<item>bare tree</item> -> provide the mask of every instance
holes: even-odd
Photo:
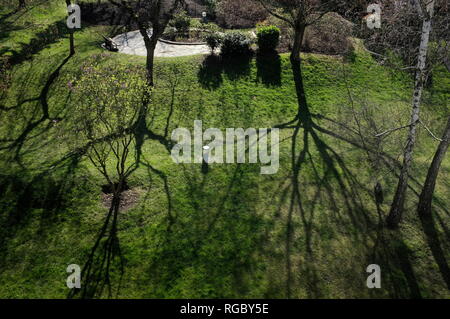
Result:
[[[143,36],[144,41],[147,52],[146,64],[147,74],[147,82],[150,87],[154,86],[154,78],[153,74],[154,62],[154,53],[158,40],[162,35],[169,22],[178,8],[184,3],[184,0],[108,0],[112,3],[124,9],[129,13],[133,20],[137,25],[141,35]],[[151,27],[151,33],[149,31]]]
[[[311,0],[258,0],[268,12],[275,17],[284,21],[290,25],[294,32],[294,41],[291,54],[291,60],[299,62],[300,60],[300,53],[306,27],[320,20],[323,15],[329,12],[331,1]]]
[[[423,216],[430,216],[432,209],[432,200],[435,188],[436,182],[442,162],[447,151],[450,143],[450,117],[449,115],[447,125],[444,131],[442,139],[435,154],[432,162],[429,168],[426,180],[424,186],[420,195],[418,207],[418,213]]]
[[[429,0],[426,4],[421,0],[417,0],[420,2],[423,22],[418,58],[418,63],[416,73],[415,83],[411,116],[407,141],[403,156],[403,164],[400,175],[397,188],[391,207],[390,212],[386,221],[389,228],[396,228],[401,221],[407,189],[410,170],[413,157],[413,153],[416,140],[416,132],[420,119],[420,111],[421,99],[426,77],[426,70],[427,56],[429,44],[430,32],[431,32],[435,0]]]
[[[102,294],[102,286],[108,286],[111,295],[110,268],[116,256],[121,256],[117,228],[122,193],[126,188],[127,180],[137,167],[137,151],[134,146],[135,134],[135,124],[139,115],[140,103],[145,95],[145,91],[150,89],[146,82],[144,69],[140,67],[120,66],[109,67],[101,66],[102,56],[91,59],[82,66],[82,75],[68,83],[73,92],[74,102],[70,122],[73,126],[70,134],[76,136],[68,136],[69,145],[75,150],[82,150],[92,164],[104,178],[107,183],[107,188],[112,195],[111,204],[103,226],[82,272],[83,280],[85,284],[81,292],[83,297],[92,297]],[[101,287],[99,292],[96,287]],[[94,262],[100,260],[98,264]]]

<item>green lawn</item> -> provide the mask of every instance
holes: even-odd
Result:
[[[303,55],[301,78],[308,104],[299,106],[301,118],[309,111],[314,126],[296,129],[295,122],[280,131],[280,171],[274,175],[260,175],[260,165],[248,164],[212,165],[207,175],[201,173],[201,164],[176,165],[165,145],[173,129],[180,127],[193,128],[194,120],[202,120],[204,128],[268,128],[292,121],[299,111],[296,87],[300,84],[287,55],[217,65],[214,59],[201,56],[156,60],[156,86],[147,125],[156,137],[146,135],[140,167],[129,179],[129,186],[140,194],[138,204],[119,215],[119,237],[124,266],[122,275],[117,258],[111,270],[113,297],[128,298],[367,298],[450,297],[444,274],[449,261],[450,159],[444,161],[436,191],[434,227],[424,227],[415,212],[419,192],[437,144],[424,129],[420,130],[404,220],[399,231],[389,231],[379,226],[380,221],[372,191],[376,178],[382,181],[386,197],[380,213],[386,216],[396,185],[396,167],[405,139],[405,132],[396,132],[383,141],[382,150],[392,158],[363,150],[364,142],[356,131],[359,123],[371,149],[374,141],[371,125],[386,129],[407,124],[410,109],[411,78],[406,74],[380,66],[363,50],[361,42],[355,39],[355,55],[346,59],[312,54]],[[68,60],[68,35],[56,31],[64,18],[64,7],[53,3],[49,5],[39,5],[17,20],[15,14],[0,23],[0,53],[13,56],[12,81],[0,106],[0,298],[64,298],[68,295],[66,266],[73,263],[83,266],[109,211],[101,202],[102,185],[106,183],[85,157],[71,156],[66,137],[70,136],[71,106],[75,102],[67,83],[79,74],[83,61],[95,54],[102,54],[100,34],[108,33],[107,27],[85,27],[75,35],[77,54]],[[434,83],[424,96],[423,119],[436,133],[442,131],[448,109],[449,74],[439,68],[434,75]],[[144,66],[145,58],[109,53],[101,56],[103,66],[138,64]],[[382,289],[367,289],[365,268],[370,264],[380,264],[382,271]],[[292,148],[300,161],[292,165]],[[173,215],[174,223],[168,228],[168,215]],[[50,117],[43,118],[45,104]],[[8,12],[7,7],[0,9],[0,16]],[[45,36],[51,29],[55,36]],[[106,289],[101,297],[108,297]]]

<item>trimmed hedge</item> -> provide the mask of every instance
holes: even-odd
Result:
[[[272,51],[276,49],[279,43],[280,39],[280,29],[277,27],[272,25],[270,26],[260,27],[257,31],[257,42],[260,50],[263,51]]]

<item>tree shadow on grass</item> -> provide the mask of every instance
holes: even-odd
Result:
[[[383,286],[388,287],[389,295],[393,298],[408,298],[421,299],[422,295],[418,280],[413,268],[412,259],[413,254],[404,241],[401,234],[397,232],[393,232],[384,228],[382,221],[378,227],[376,239],[372,248],[372,252],[367,256],[367,264],[379,264],[382,271]],[[372,291],[373,295],[376,296],[376,291]]]
[[[116,273],[115,270],[118,270],[119,274],[117,293],[120,291],[121,282],[124,271],[124,264],[125,260],[121,251],[118,235],[118,215],[120,208],[120,203],[121,199],[120,194],[113,196],[110,207],[103,225],[90,252],[81,272],[81,278],[82,284],[81,288],[74,288],[68,293],[68,298],[74,298],[79,296],[81,299],[90,298],[101,298],[106,288],[110,299],[113,294],[113,281],[111,276]],[[118,264],[114,261],[118,259]]]
[[[29,137],[34,130],[42,124],[48,122],[48,125],[44,128],[44,132],[51,127],[50,123],[53,121],[59,121],[62,119],[55,117],[51,117],[49,112],[48,97],[49,90],[59,76],[61,70],[72,56],[68,56],[63,61],[49,76],[40,93],[39,96],[25,100],[18,104],[17,107],[27,102],[37,102],[35,106],[40,106],[41,117],[35,120],[34,118],[30,119],[18,137],[11,141],[5,145],[0,147],[0,150],[8,150],[14,153],[14,159],[21,165],[21,151],[25,142],[29,140]],[[43,133],[41,133],[33,136],[34,138]]]
[[[157,297],[176,296],[184,298],[188,296],[200,298],[213,297],[220,298],[246,294],[248,287],[243,282],[244,278],[243,274],[251,274],[251,270],[255,265],[254,255],[261,242],[260,236],[265,233],[260,229],[265,224],[258,215],[254,206],[257,201],[252,194],[254,187],[251,176],[256,173],[251,166],[238,165],[227,171],[226,179],[222,180],[223,174],[215,175],[215,167],[206,175],[202,174],[199,165],[183,165],[184,176],[186,188],[181,191],[180,197],[186,199],[178,209],[182,209],[178,215],[177,223],[173,225],[172,233],[164,232],[157,236],[160,240],[156,254],[151,260],[149,268],[149,276],[152,282],[161,293]],[[193,285],[187,293],[182,287],[189,285],[193,280]],[[216,168],[222,172],[222,168]]]
[[[279,205],[288,202],[286,222],[285,252],[286,278],[286,298],[292,298],[296,280],[293,271],[293,253],[298,257],[296,250],[297,245],[294,241],[295,225],[294,218],[299,219],[303,229],[305,247],[303,261],[299,266],[305,276],[302,280],[307,288],[308,298],[316,298],[325,297],[322,290],[319,271],[316,267],[313,234],[317,234],[317,205],[327,203],[333,223],[338,223],[334,227],[340,226],[349,229],[353,228],[357,232],[351,232],[352,240],[363,246],[365,251],[372,251],[371,242],[379,243],[382,238],[379,231],[379,225],[367,208],[367,202],[361,197],[364,193],[372,197],[375,202],[371,187],[361,184],[356,176],[345,163],[344,158],[321,135],[326,135],[346,141],[352,146],[368,150],[364,146],[339,136],[316,123],[315,118],[320,118],[310,112],[304,87],[300,63],[292,62],[292,68],[299,106],[297,115],[294,119],[286,123],[274,127],[281,129],[293,129],[291,152],[291,166],[290,183],[282,189],[283,195]],[[384,240],[380,245],[383,249],[377,251],[377,257],[369,257],[371,264],[376,260],[381,260],[388,270],[397,275],[390,276],[390,283],[395,289],[397,297],[408,296],[421,297],[419,285],[411,264],[412,253],[401,240],[396,239]],[[303,179],[305,169],[311,171],[307,180]],[[299,151],[299,142],[302,142],[302,147]],[[389,160],[385,158],[385,162],[392,164]],[[323,197],[327,197],[327,201],[322,201]],[[360,274],[364,273],[365,269],[361,269]],[[311,183],[315,186],[307,188]],[[398,271],[403,275],[398,277]],[[317,188],[312,194],[313,187]]]
[[[198,80],[202,87],[207,89],[212,90],[219,88],[223,83],[222,68],[222,64],[221,57],[217,55],[210,55],[205,58],[198,72]]]
[[[63,211],[69,204],[66,195],[72,188],[75,184],[75,171],[78,166],[80,156],[74,153],[51,163],[50,168],[42,170],[39,174],[32,176],[30,170],[23,170],[11,175],[0,175],[0,197],[2,200],[2,204],[7,203],[8,204],[3,211],[4,213],[0,221],[0,255],[8,254],[7,247],[8,241],[15,238],[17,233],[22,229],[26,228],[33,217],[33,211],[38,210],[42,211],[39,218],[39,227],[36,233],[41,241],[47,236],[46,231],[52,224],[56,223],[61,216],[59,212]],[[0,268],[3,266],[0,261]],[[2,262],[5,258],[0,258]]]
[[[34,55],[38,53],[50,45],[67,36],[68,34],[68,30],[65,19],[63,19],[47,26],[47,28],[42,31],[36,33],[32,39],[27,43],[20,43],[21,46],[20,49],[16,50],[3,49],[1,53],[5,54],[9,51],[11,55],[10,61],[11,65],[16,65],[21,63],[29,59]],[[14,28],[10,26],[9,29]],[[0,39],[2,35],[0,32]],[[7,32],[13,31],[12,29]]]
[[[435,220],[434,214],[430,216],[422,216],[420,217],[423,229],[425,233],[427,240],[429,246],[439,268],[442,276],[446,284],[448,289],[450,290],[450,269],[447,261],[446,255],[443,250],[446,248],[448,252],[448,247],[443,247],[435,224]]]
[[[0,19],[0,40],[7,39],[11,33],[15,31],[22,30],[23,28],[24,27],[20,27],[6,21],[2,19]],[[0,55],[2,55],[8,52],[8,49],[6,48],[1,48],[0,46]]]
[[[122,278],[124,274],[124,270],[125,259],[122,254],[118,234],[119,214],[121,199],[121,193],[120,190],[118,194],[114,193],[111,204],[103,225],[90,252],[81,272],[82,286],[80,289],[73,289],[68,293],[68,298],[95,298],[103,296],[106,289],[108,298],[113,297],[113,286],[117,283],[115,291],[118,296],[120,291]],[[148,171],[149,175],[155,174],[163,181],[168,203],[167,222],[167,234],[171,234],[171,228],[175,221],[176,217],[172,213],[172,198],[167,175],[154,167],[146,160],[142,150],[144,143],[148,139],[158,142],[165,147],[169,154],[172,147],[173,142],[168,139],[170,125],[173,112],[173,105],[178,81],[171,82],[171,104],[169,112],[166,119],[166,126],[163,134],[158,134],[152,130],[147,121],[152,99],[150,93],[145,93],[142,100],[135,123],[124,131],[133,137],[135,158],[132,171],[128,175],[135,171],[141,166],[145,167]],[[112,139],[117,138],[117,136],[108,136],[107,139]]]
[[[346,165],[343,159],[317,132],[317,125],[314,121],[308,105],[301,71],[300,63],[292,62],[292,68],[298,101],[298,113],[292,121],[275,126],[281,129],[293,129],[291,152],[291,181],[288,187],[290,193],[286,225],[286,289],[286,298],[292,298],[292,285],[294,281],[292,275],[292,262],[294,225],[293,220],[295,214],[299,214],[300,219],[303,226],[305,238],[306,265],[314,265],[314,252],[312,246],[312,239],[317,207],[323,195],[327,196],[332,206],[331,210],[337,214],[339,210],[337,206],[340,201],[345,205],[345,210],[353,225],[358,229],[367,229],[370,224],[370,219],[359,196],[360,186],[355,176]],[[310,181],[302,181],[301,172],[303,168],[308,163],[312,169],[312,175],[317,188],[309,204],[305,206],[306,189],[301,187],[300,184]],[[314,298],[322,297],[318,285],[316,271],[312,268],[308,268],[304,271],[308,274],[305,279],[307,282],[309,297]],[[336,188],[332,181],[337,182],[339,200],[337,200],[334,190]],[[302,140],[302,149],[298,151],[298,143]],[[314,149],[320,158],[316,159],[312,152]],[[324,169],[319,168],[321,161]],[[303,131],[302,137],[299,135]],[[322,170],[324,174],[320,176]]]

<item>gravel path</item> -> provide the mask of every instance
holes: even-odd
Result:
[[[195,55],[202,54],[209,54],[211,49],[206,45],[178,45],[170,44],[158,41],[155,52],[155,57],[175,57]],[[143,38],[139,31],[133,31],[116,36],[112,39],[118,45],[119,52],[132,55],[146,56],[146,50]],[[151,34],[152,30],[148,30],[149,34]]]

